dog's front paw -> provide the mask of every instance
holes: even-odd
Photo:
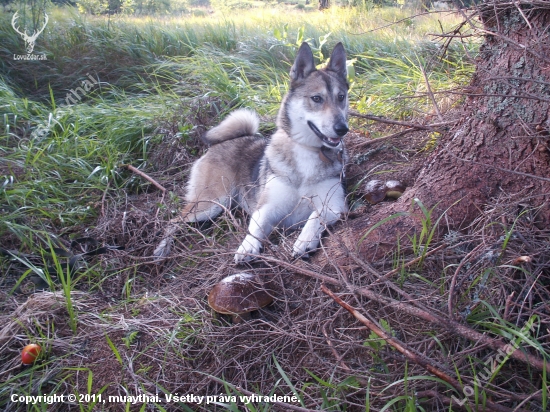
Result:
[[[247,235],[235,254],[234,259],[235,263],[238,264],[250,261],[260,254],[261,246],[262,246],[260,241],[251,235]]]
[[[170,254],[172,243],[173,245],[173,238],[171,237],[166,237],[161,241],[155,249],[153,253],[154,257],[158,259],[168,256]]]
[[[294,243],[293,249],[293,253],[292,254],[293,258],[298,258],[307,259],[311,256],[309,254],[310,250],[309,247],[311,242],[306,242],[299,239]]]
[[[166,228],[164,231],[163,237],[161,241],[155,249],[152,255],[157,259],[155,260],[160,260],[161,258],[166,257],[170,254],[174,239],[174,236],[178,230],[178,226],[173,223],[173,220]]]
[[[309,258],[309,254],[317,248],[319,244],[320,240],[320,235],[322,231],[322,227],[317,224],[318,219],[310,219],[305,225],[293,246],[293,258]]]

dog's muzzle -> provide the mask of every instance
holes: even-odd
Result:
[[[328,137],[321,132],[310,120],[307,123],[311,130],[326,144],[331,147],[337,147],[341,142],[342,138],[349,130],[347,124],[343,122],[338,122],[332,127],[337,137]]]

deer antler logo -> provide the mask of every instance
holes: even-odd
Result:
[[[43,27],[38,31],[36,31],[30,36],[27,34],[26,29],[23,33],[16,27],[16,23],[18,16],[18,11],[13,15],[12,22],[12,26],[17,33],[22,36],[22,37],[25,42],[25,46],[28,54],[32,53],[34,49],[36,39],[42,32],[45,28],[47,24],[49,19],[48,14],[44,13],[45,18]]]

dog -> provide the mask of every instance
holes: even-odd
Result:
[[[203,222],[213,219],[234,202],[251,215],[247,233],[233,259],[238,264],[254,259],[261,252],[262,244],[276,227],[287,229],[303,227],[293,246],[293,256],[307,258],[319,245],[321,236],[327,226],[335,223],[348,211],[343,178],[343,172],[347,157],[343,139],[348,131],[348,90],[346,53],[341,42],[335,46],[325,67],[320,69],[316,68],[312,51],[307,43],[302,43],[290,72],[290,89],[281,104],[277,119],[277,129],[269,141],[257,135],[260,121],[256,113],[248,109],[239,109],[231,113],[217,126],[208,131],[204,138],[211,148],[193,164],[186,190],[186,204],[180,216],[186,222]],[[173,234],[177,231],[176,218],[166,231],[164,237],[153,254],[158,257],[168,255]]]

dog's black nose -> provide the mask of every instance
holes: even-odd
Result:
[[[341,137],[345,135],[349,130],[349,129],[346,123],[340,122],[339,122],[334,125],[333,129],[336,133],[337,135]]]

